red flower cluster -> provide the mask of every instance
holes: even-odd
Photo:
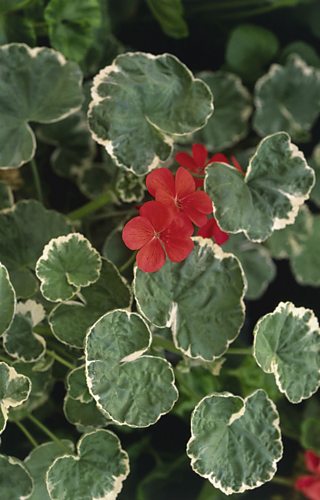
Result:
[[[196,143],[192,148],[193,156],[183,153],[177,153],[176,159],[180,165],[175,175],[166,168],[159,168],[150,173],[146,179],[146,185],[149,192],[155,199],[142,205],[139,210],[139,216],[135,217],[126,224],[123,230],[122,237],[126,246],[132,250],[138,250],[136,259],[137,265],[143,272],[157,272],[165,263],[167,257],[173,262],[179,262],[183,260],[190,254],[194,245],[191,237],[194,231],[194,225],[199,227],[198,236],[214,239],[216,243],[221,245],[228,240],[228,234],[222,231],[214,218],[207,217],[212,211],[212,201],[206,193],[197,189],[203,187],[203,179],[199,177],[194,178],[193,175],[203,176],[205,167],[212,162],[229,162],[223,154],[216,154],[208,160],[208,153],[205,147]],[[239,164],[233,159],[234,166],[242,171]]]
[[[301,476],[296,480],[295,485],[295,489],[303,493],[305,497],[311,500],[320,500],[320,457],[310,450],[305,452],[305,464],[308,471],[313,474]]]

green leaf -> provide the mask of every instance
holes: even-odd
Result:
[[[31,496],[27,500],[50,500],[50,498],[45,481],[46,477],[46,472],[55,459],[66,454],[62,447],[62,446],[55,442],[48,442],[40,445],[33,449],[29,455],[25,458],[24,463],[25,466],[33,480],[34,488]],[[71,454],[74,452],[74,446],[72,442],[68,440],[62,440],[61,442],[64,448],[69,449]]]
[[[302,240],[300,247],[296,248],[294,253],[290,257],[290,265],[295,278],[298,283],[302,285],[320,286],[320,254],[319,250],[320,240],[320,215],[316,215],[312,217],[312,228],[309,234]]]
[[[66,58],[79,62],[84,58],[88,50],[93,43],[96,29],[100,24],[100,7],[99,0],[77,0],[76,4],[73,0],[50,0],[44,12],[44,16],[48,26],[49,36],[51,44],[54,48],[62,52]]]
[[[124,226],[120,225],[110,232],[105,241],[103,245],[102,251],[102,255],[103,255],[115,264],[119,269],[121,265],[127,262],[132,255],[132,253],[124,244],[122,238],[122,230]]]
[[[8,411],[10,407],[13,408],[19,406],[28,399],[31,389],[31,383],[29,378],[16,372],[16,370],[5,363],[0,362],[0,434],[5,429],[8,416]]]
[[[313,151],[312,156],[310,160],[310,165],[314,170],[315,175],[315,179],[316,181],[314,186],[310,195],[311,200],[319,207],[320,207],[320,144],[316,145]]]
[[[19,406],[20,407],[10,409],[9,419],[22,419],[26,417],[28,412],[31,412],[38,408],[47,402],[54,382],[52,374],[52,369],[53,359],[48,357],[41,358],[40,362],[32,363],[15,362],[13,366],[18,373],[26,376],[31,382],[31,391],[28,399]]]
[[[214,245],[211,240],[200,238],[194,238],[195,248],[188,258],[181,263],[177,264],[168,261],[158,273],[145,273],[135,268],[134,291],[138,309],[150,322],[159,327],[171,327],[175,346],[188,356],[208,361],[212,361],[225,353],[229,345],[239,334],[244,318],[244,305],[243,298],[245,291],[244,276],[238,260],[233,255],[224,253],[218,245]]]
[[[187,453],[191,460],[191,466],[196,473],[209,480],[214,486],[226,494],[239,493],[255,488],[272,479],[276,471],[277,463],[281,458],[283,452],[279,422],[279,416],[275,406],[263,390],[258,390],[245,399],[233,395],[229,393],[215,393],[202,399],[193,412],[191,420],[191,437],[187,446]]]
[[[123,451],[119,440],[112,432],[105,430],[98,430],[94,432],[86,434],[80,438],[77,446],[78,456],[65,456],[56,458],[47,473],[46,480],[49,495],[51,500],[69,500],[73,498],[84,500],[91,500],[95,498],[115,499],[122,488],[122,484],[129,473],[129,463],[127,453]]]
[[[85,349],[87,385],[100,410],[118,424],[134,427],[147,427],[158,421],[160,417],[171,410],[178,397],[178,393],[174,383],[174,374],[170,364],[163,358],[143,354],[147,351],[151,343],[151,332],[142,317],[135,313],[130,313],[124,310],[115,310],[104,315],[88,330]]]
[[[41,282],[41,292],[46,299],[53,302],[65,301],[71,298],[80,291],[81,287],[86,287],[96,282],[99,277],[102,264],[100,255],[92,246],[90,242],[80,233],[71,233],[71,234],[53,239],[44,248],[43,253],[36,265],[36,274]]]
[[[33,0],[1,0],[0,11],[1,14],[10,12],[26,7]]]
[[[15,457],[0,455],[0,480],[2,499],[18,500],[29,499],[33,489],[33,482],[31,477],[23,463]]]
[[[126,203],[139,202],[143,200],[145,192],[145,179],[140,176],[136,176],[136,175],[123,169],[119,169],[116,185],[115,187],[118,195],[122,202]]]
[[[252,102],[250,94],[242,84],[240,78],[233,74],[221,71],[214,72],[207,71],[197,74],[198,77],[207,83],[214,96],[215,112],[209,119],[207,125],[196,134],[196,139],[200,142],[205,144],[209,150],[221,150],[236,144],[248,134],[248,123],[252,110]]]
[[[81,71],[75,63],[66,61],[60,53],[45,47],[30,48],[23,44],[11,44],[0,47],[0,69],[1,73],[0,96],[0,168],[8,168],[19,167],[33,158],[36,150],[36,139],[28,122],[47,123],[61,120],[80,108],[82,101],[81,83],[82,79]]]
[[[279,49],[279,42],[276,36],[270,31],[262,27],[249,24],[243,24],[235,28],[232,32],[227,45],[226,54],[226,61],[232,70],[248,81],[253,82],[263,73],[264,69],[275,57]]]
[[[130,307],[132,297],[131,292],[128,286],[112,263],[106,259],[102,259],[102,265],[100,277],[96,283],[82,290],[81,294],[85,302],[79,302],[73,301],[61,304],[53,309],[49,317],[49,322],[54,335],[62,342],[73,347],[82,349],[86,333],[89,327],[93,325],[103,314],[114,309]]]
[[[285,131],[289,133],[294,141],[306,141],[310,140],[310,132],[320,113],[320,70],[310,67],[298,56],[294,56],[290,56],[285,66],[281,66],[276,64],[272,65],[268,73],[258,80],[255,87],[255,101],[256,109],[253,121],[253,126],[256,132],[262,136],[280,131]]]
[[[37,281],[34,275],[34,271],[37,260],[41,256],[44,246],[53,238],[70,232],[70,227],[67,223],[62,215],[52,210],[47,210],[39,203],[33,200],[18,202],[12,209],[4,213],[0,213],[0,260],[8,269],[12,283],[15,289],[17,296],[25,298],[32,296],[38,288]]]
[[[17,313],[14,318],[12,323],[8,330],[3,334],[3,345],[6,352],[12,357],[23,362],[34,362],[39,360],[45,353],[46,347],[46,343],[43,337],[33,332],[33,323],[30,315],[26,315],[19,313]]]
[[[320,331],[318,321],[313,312],[302,307],[298,308],[289,302],[281,302],[273,312],[262,317],[255,326],[254,333],[254,355],[258,364],[265,373],[273,373],[279,390],[293,403],[298,403],[308,398],[317,391],[320,385]]]
[[[304,448],[308,450],[312,449],[315,453],[320,454],[320,423],[318,418],[313,418],[311,417],[304,420],[301,427],[301,443]]]
[[[302,152],[291,142],[288,133],[280,132],[275,134],[268,136],[260,142],[256,152],[250,161],[245,176],[232,166],[223,163],[210,165],[206,168],[205,189],[214,202],[214,214],[223,230],[230,233],[244,232],[246,237],[254,242],[261,242],[268,238],[274,230],[281,229],[294,222],[300,207],[309,196],[314,183],[314,172],[307,164]]]
[[[64,400],[64,412],[66,417],[69,422],[76,426],[91,427],[95,428],[107,425],[110,421],[98,409],[96,404],[89,391],[86,382],[85,371],[85,367],[84,365],[69,372],[67,379],[67,393]]]
[[[16,298],[15,291],[11,283],[8,272],[5,266],[0,263],[0,312],[1,310],[0,319],[0,336],[10,327],[15,313],[16,305]]]
[[[56,123],[43,125],[37,129],[37,136],[40,140],[56,147],[50,158],[51,165],[55,173],[60,176],[68,178],[75,179],[80,175],[83,169],[90,165],[96,152],[95,144],[91,137],[83,112],[78,112]]]
[[[267,249],[261,245],[253,243],[246,239],[242,234],[232,235],[223,247],[224,251],[233,253],[239,260],[243,268],[247,283],[246,299],[255,300],[260,298],[264,293],[271,282],[272,282],[276,275],[276,268]]]
[[[287,59],[293,54],[298,55],[304,62],[310,66],[316,67],[320,67],[320,58],[317,53],[317,52],[313,46],[308,44],[303,41],[297,41],[289,44],[282,50],[281,54],[280,63],[285,64]]]
[[[184,9],[183,5],[182,0],[147,0],[147,3],[154,17],[156,18],[165,34],[171,37],[179,39],[189,36],[188,27],[183,17],[184,13]]]
[[[307,206],[308,205],[302,205],[299,211],[294,223],[281,230],[274,232],[266,242],[266,244],[272,255],[275,259],[285,259],[300,253],[313,230],[313,218],[311,213]]]
[[[107,66],[95,77],[92,89],[92,100],[90,104],[88,118],[94,140],[103,145],[116,163],[138,175],[143,175],[158,166],[160,161],[168,160],[173,148],[173,140],[175,136],[183,136],[194,132],[204,126],[213,110],[212,95],[206,84],[199,79],[195,79],[190,71],[174,56],[167,54],[156,56],[145,53],[125,53],[117,57],[111,66]]]
[[[0,211],[4,209],[10,208],[13,206],[14,202],[12,191],[8,184],[2,181],[0,181]]]

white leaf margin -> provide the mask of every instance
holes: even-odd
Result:
[[[16,465],[20,467],[27,475],[29,478],[31,482],[32,488],[29,495],[25,496],[21,496],[16,499],[18,500],[26,500],[30,498],[33,493],[34,489],[34,481],[32,477],[23,462],[18,459],[18,458],[11,456],[4,455],[0,455],[0,457],[5,459],[12,465]]]
[[[6,397],[0,401],[0,406],[3,414],[4,420],[4,424],[2,429],[0,429],[1,434],[4,430],[7,424],[9,409],[11,408],[15,408],[26,402],[29,397],[31,392],[32,386],[30,379],[26,376],[17,372],[13,367],[4,362],[0,362],[0,366],[2,365],[6,367],[7,372],[9,376],[8,379],[9,384],[12,380],[19,379],[23,379],[27,382],[28,386],[28,390],[26,396],[20,400],[12,399]]]
[[[11,282],[10,278],[9,273],[6,267],[0,261],[0,270],[4,272],[5,278],[9,287],[9,289],[11,289],[13,296],[14,301],[13,314],[10,322],[6,329],[2,332],[0,332],[0,337],[2,337],[8,330],[12,324],[15,315],[17,310],[17,300],[15,290]]]

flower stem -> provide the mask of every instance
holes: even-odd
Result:
[[[38,446],[38,442],[36,440],[28,430],[20,421],[16,420],[12,420],[23,433],[31,444],[32,444],[33,447],[37,447]]]
[[[290,478],[286,478],[281,476],[274,476],[271,481],[280,485],[282,485],[291,488],[293,487],[293,482]]]
[[[77,367],[59,355],[55,352],[50,350],[47,350],[46,353],[51,357],[61,364],[72,370],[76,368]]]
[[[35,188],[37,196],[37,198],[42,204],[43,202],[43,196],[42,192],[41,183],[40,179],[37,165],[35,160],[33,158],[30,162]]]
[[[30,413],[26,417],[32,422],[45,434],[53,441],[61,447],[65,451],[70,452],[68,449],[58,437],[52,432],[39,420]]]
[[[130,257],[119,269],[120,273],[123,273],[126,269],[130,267],[130,266],[135,260],[136,256],[136,252],[134,252]]]
[[[252,348],[250,347],[248,348],[229,348],[226,354],[237,355],[248,355],[252,354]]]
[[[153,335],[153,339],[152,346],[155,347],[160,347],[166,350],[177,354],[182,355],[182,352],[175,347],[173,342],[170,340],[163,337],[159,335]]]
[[[67,215],[70,220],[76,220],[84,218],[93,213],[100,208],[107,204],[114,203],[116,200],[115,194],[110,190],[103,193],[98,197],[79,208],[71,212]]]

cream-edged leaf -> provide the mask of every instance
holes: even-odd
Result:
[[[129,462],[127,453],[121,447],[120,441],[112,432],[105,430],[98,430],[91,433],[87,433],[81,437],[77,445],[77,455],[67,455],[56,458],[46,474],[46,482],[49,494],[51,500],[70,500],[71,498],[85,500],[101,499],[108,500],[115,500],[122,488],[122,484],[129,473]]]
[[[29,378],[16,372],[16,370],[3,362],[0,362],[0,434],[5,428],[8,417],[8,410],[18,406],[25,402],[28,398],[31,390],[31,383]]]
[[[18,500],[29,500],[33,491],[33,481],[25,465],[19,459],[10,456],[0,455],[0,474],[1,496],[3,499]]]
[[[191,419],[191,437],[187,446],[187,453],[191,460],[191,466],[196,473],[209,480],[213,485],[227,495],[239,493],[256,488],[271,480],[277,470],[277,462],[281,459],[283,451],[279,423],[279,417],[276,407],[263,390],[257,390],[245,399],[228,393],[215,393],[202,399],[194,409]]]
[[[104,67],[94,79],[88,117],[93,138],[104,147],[118,165],[132,171],[137,175],[143,175],[158,166],[159,162],[167,160],[172,151],[174,137],[190,134],[204,126],[213,110],[212,95],[206,84],[199,79],[195,79],[187,67],[171,54],[155,55],[139,52],[129,52],[117,57],[111,66]]]
[[[28,314],[16,313],[12,323],[3,336],[3,346],[6,352],[12,357],[23,362],[37,362],[45,353],[46,343],[43,337],[33,332],[32,317]]]
[[[262,317],[255,326],[254,333],[254,356],[259,366],[267,373],[273,373],[279,390],[293,403],[298,403],[308,398],[317,391],[320,385],[320,331],[318,321],[314,314],[311,310],[296,306],[289,302],[285,303],[281,302],[274,311]]]
[[[46,245],[41,256],[36,265],[36,274],[41,282],[41,292],[46,299],[53,302],[65,301],[73,297],[82,287],[86,287],[96,282],[99,277],[102,263],[99,253],[94,249],[89,241],[81,233],[71,233],[71,234],[53,239]]]
[[[210,240],[198,237],[194,238],[195,248],[188,258],[179,264],[168,262],[157,273],[145,273],[136,268],[133,288],[139,311],[154,325],[160,327],[166,326],[171,328],[175,345],[179,349],[186,355],[192,358],[197,358],[207,361],[212,361],[225,353],[229,345],[239,334],[244,318],[244,310],[245,278],[241,267],[237,258],[231,254],[224,253],[222,249]]]
[[[7,270],[5,266],[0,262],[0,336],[10,327],[15,313],[16,307],[16,296],[15,291],[11,283],[9,275]]]
[[[289,135],[283,131],[264,138],[260,143],[255,154],[250,161],[245,176],[235,168],[223,163],[209,165],[206,169],[205,189],[212,199],[214,206],[214,213],[221,228],[225,231],[231,233],[244,232],[247,238],[254,242],[261,242],[268,238],[273,232],[293,223],[300,207],[308,198],[314,183],[314,174],[312,169],[308,166],[303,154],[291,141]]]
[[[163,358],[143,354],[150,348],[151,340],[151,333],[146,323],[138,313],[130,313],[124,310],[115,310],[102,316],[89,330],[86,339],[85,351],[87,384],[90,392],[101,411],[115,422],[121,425],[125,424],[132,427],[146,427],[155,423],[163,415],[171,410],[178,397],[173,371],[170,364]]]

